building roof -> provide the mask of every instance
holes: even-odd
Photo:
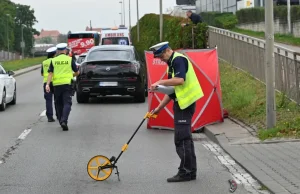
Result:
[[[94,31],[101,32],[102,28],[93,28],[93,26],[91,30],[90,27],[87,26],[85,30],[86,31]]]
[[[40,33],[40,36],[34,35],[34,38],[38,38],[49,37],[58,37],[60,34],[60,32],[56,30],[46,30],[42,29]]]

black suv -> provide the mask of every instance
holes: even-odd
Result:
[[[85,103],[89,101],[89,97],[94,97],[110,95],[129,95],[134,97],[137,102],[145,102],[145,98],[147,94],[147,84],[146,65],[140,58],[134,46],[122,45],[103,45],[99,46],[95,46],[87,53],[85,61],[81,64],[79,69],[80,73],[76,80],[76,95],[78,103]]]

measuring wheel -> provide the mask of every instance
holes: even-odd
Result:
[[[90,159],[87,165],[87,171],[90,177],[95,180],[98,181],[103,181],[110,177],[111,173],[112,175],[113,167],[110,160],[105,156],[99,155],[97,155]]]

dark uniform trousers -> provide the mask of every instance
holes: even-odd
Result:
[[[175,134],[174,138],[176,149],[176,151],[178,155],[181,160],[179,168],[179,174],[182,175],[191,174],[191,176],[196,176],[197,168],[196,158],[194,146],[194,143],[192,139],[191,127],[192,123],[192,118],[195,112],[196,107],[196,103],[194,103],[185,109],[181,110],[179,106],[177,101],[174,101],[173,109],[174,113],[174,118]]]
[[[43,84],[44,96],[45,101],[46,99],[46,116],[49,118],[53,118],[53,100],[54,90],[52,82],[51,82],[49,86],[50,88],[50,93],[46,92],[46,88],[45,90],[46,83]],[[57,111],[56,114],[57,116]]]
[[[55,105],[57,109],[58,119],[60,122],[60,124],[64,122],[67,124],[68,124],[68,119],[71,109],[72,104],[72,100],[71,96],[72,94],[72,90],[71,85],[65,84],[67,85],[62,85],[54,86],[55,104]]]

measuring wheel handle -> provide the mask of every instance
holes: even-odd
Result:
[[[155,110],[150,111],[152,112],[147,112],[145,116],[144,115],[144,119],[149,118],[147,119],[153,118],[155,118],[153,119],[157,118],[158,115],[157,114],[153,114],[153,111]]]

